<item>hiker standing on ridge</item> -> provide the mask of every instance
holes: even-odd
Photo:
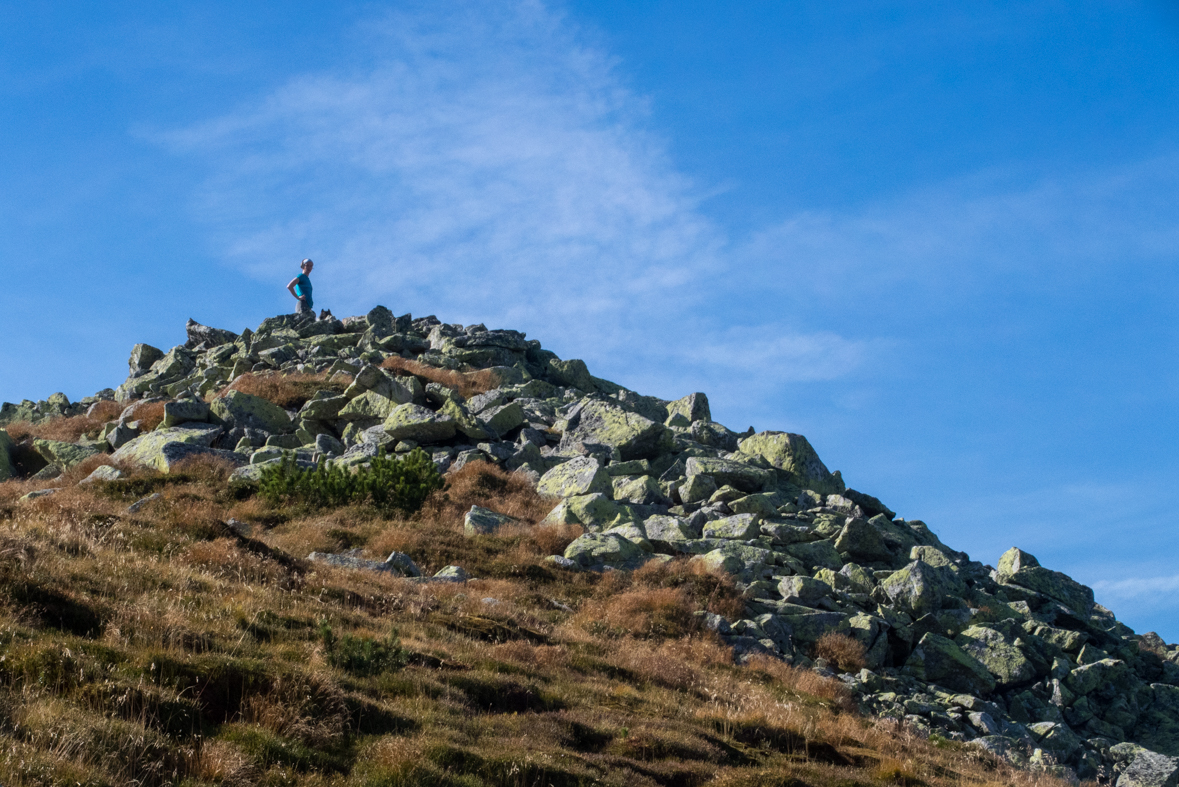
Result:
[[[287,289],[298,302],[296,312],[300,315],[307,314],[314,315],[312,294],[313,290],[309,277],[315,263],[310,259],[304,259],[301,264],[301,274],[297,276],[288,283]]]

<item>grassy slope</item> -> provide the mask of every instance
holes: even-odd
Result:
[[[226,488],[224,467],[199,462],[172,478],[143,474],[110,485],[69,486],[49,497],[17,503],[35,485],[14,480],[0,485],[0,784],[26,784],[717,785],[1031,784],[1035,779],[956,744],[923,741],[897,726],[860,718],[836,683],[771,661],[734,667],[729,651],[697,624],[693,611],[706,608],[732,616],[742,604],[725,580],[694,572],[686,560],[629,574],[570,573],[546,567],[543,557],[561,550],[577,533],[523,526],[502,537],[464,538],[460,513],[476,502],[536,522],[549,507],[525,483],[484,465],[467,466],[414,521],[383,520],[360,507],[323,512],[269,509],[255,497],[236,498]],[[302,561],[311,552],[357,548],[377,560],[393,549],[408,552],[427,573],[458,563],[479,579],[463,585],[429,585]],[[352,671],[331,664],[349,644],[356,653]],[[162,496],[132,516],[128,504],[153,491]],[[221,524],[232,517],[252,525],[246,538]],[[401,667],[389,643],[395,629],[408,662]],[[331,652],[324,643],[325,623],[337,642]]]

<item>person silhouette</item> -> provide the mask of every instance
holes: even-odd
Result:
[[[309,277],[314,265],[312,259],[304,259],[301,264],[301,273],[288,283],[287,289],[297,301],[296,315],[308,314],[314,316],[313,301],[313,288]]]

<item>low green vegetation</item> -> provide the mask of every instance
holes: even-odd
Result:
[[[442,476],[427,453],[419,448],[402,457],[388,457],[383,452],[367,465],[354,468],[328,466],[322,458],[315,468],[299,468],[292,455],[264,470],[259,485],[259,493],[270,505],[299,504],[316,509],[331,508],[355,504],[368,504],[383,514],[411,514],[419,510],[430,494],[445,487]]]

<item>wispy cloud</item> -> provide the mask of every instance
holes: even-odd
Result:
[[[319,301],[339,312],[362,311],[378,300],[399,311],[434,312],[446,320],[523,328],[566,356],[583,356],[600,375],[625,375],[628,385],[659,381],[671,390],[720,384],[735,371],[758,375],[768,387],[849,377],[903,351],[903,342],[873,318],[919,292],[950,291],[1011,274],[1021,287],[1087,259],[1106,261],[1115,247],[1162,255],[1179,247],[1179,223],[1168,218],[1170,201],[1126,201],[1153,178],[1163,185],[1151,194],[1179,195],[1172,161],[1060,181],[1013,185],[992,173],[847,211],[797,213],[746,237],[735,237],[709,218],[701,203],[712,184],[697,184],[676,169],[648,122],[646,102],[629,90],[611,57],[568,19],[537,0],[496,4],[432,3],[367,23],[359,66],[297,76],[255,104],[159,138],[179,152],[207,160],[211,173],[196,205],[229,266],[281,283],[304,255],[317,259]],[[649,370],[655,356],[672,364],[673,383]]]

